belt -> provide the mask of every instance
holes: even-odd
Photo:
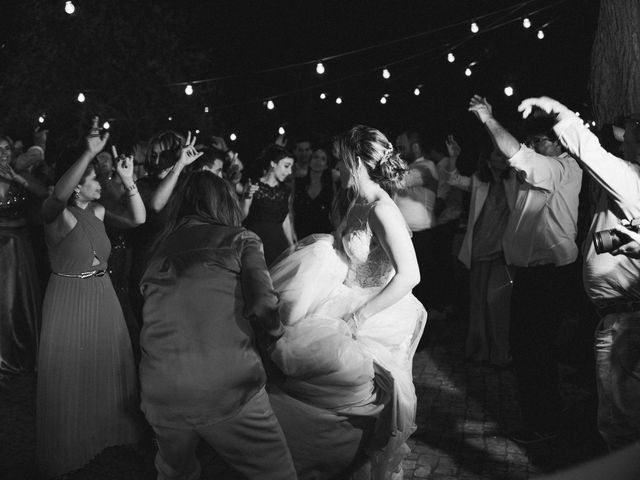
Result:
[[[100,277],[105,275],[106,269],[96,270],[87,272],[83,272],[78,274],[66,274],[55,272],[51,272],[55,275],[66,278],[79,278],[84,279],[94,277]]]
[[[615,313],[629,313],[633,312],[640,311],[640,301],[631,301],[625,302],[612,304],[601,307],[596,307],[597,312],[600,317]]]

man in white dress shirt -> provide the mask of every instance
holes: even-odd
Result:
[[[526,126],[526,141],[523,145],[494,118],[491,106],[484,98],[477,95],[471,99],[469,108],[484,125],[496,147],[507,157],[509,165],[514,169],[519,180],[519,186],[514,209],[511,213],[503,239],[505,261],[516,268],[512,300],[510,338],[518,389],[518,399],[522,414],[523,426],[511,434],[512,439],[520,443],[534,443],[551,439],[557,436],[562,406],[558,386],[558,368],[555,347],[566,289],[571,280],[573,265],[579,255],[575,240],[577,231],[578,199],[581,186],[582,172],[576,161],[564,151],[552,128],[555,120],[547,116],[530,119]]]

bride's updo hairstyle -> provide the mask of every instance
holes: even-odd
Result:
[[[353,179],[353,188],[357,190],[358,186],[357,178],[360,171],[364,168],[371,179],[391,195],[402,188],[405,175],[408,170],[407,164],[394,149],[390,141],[378,130],[367,126],[357,125],[335,139],[334,148],[336,157],[344,161],[350,172]]]

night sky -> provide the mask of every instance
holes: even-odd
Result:
[[[22,136],[44,112],[53,132],[64,138],[76,137],[94,112],[112,120],[114,133],[131,142],[161,128],[198,129],[204,134],[239,135],[235,147],[251,156],[259,147],[274,139],[281,125],[291,137],[313,132],[328,136],[357,123],[370,124],[394,136],[401,128],[418,127],[434,141],[453,131],[465,144],[481,139],[483,131],[466,108],[473,92],[488,97],[498,118],[511,126],[516,117],[515,107],[523,97],[548,94],[589,116],[588,95],[589,64],[599,2],[584,0],[515,2],[511,0],[393,1],[263,1],[75,0],[76,12],[68,16],[64,11],[64,0],[7,0],[3,1],[0,85],[0,121],[5,131]],[[186,96],[183,85],[168,85],[220,77],[216,82],[193,83],[194,95]],[[315,73],[315,61],[332,56],[339,57],[324,61],[325,75]],[[534,11],[531,29],[524,30],[521,19]],[[473,36],[468,26],[475,18],[481,31]],[[272,97],[277,108],[269,112],[262,103]],[[536,38],[537,29],[548,23],[543,41]],[[502,91],[509,83],[516,93],[508,99]],[[452,47],[457,61],[449,64],[445,56]],[[80,105],[76,99],[79,91],[86,92],[87,101]],[[469,78],[462,73],[470,62],[476,62]],[[387,81],[380,74],[386,65],[392,74]],[[383,94],[389,95],[386,105],[378,103]],[[280,66],[311,62],[283,70]],[[358,49],[366,50],[352,55],[339,56]],[[344,98],[341,106],[334,103],[337,96]],[[420,97],[412,93],[421,84]],[[320,100],[319,93],[326,92],[327,100]]]

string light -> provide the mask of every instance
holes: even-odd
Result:
[[[316,66],[316,72],[321,75],[324,74],[325,70],[325,68],[322,62],[318,62]]]
[[[209,108],[210,107],[206,106],[204,108],[204,113],[209,113]]]
[[[453,53],[451,52],[449,52],[447,56],[447,59],[449,63],[451,63],[455,62],[455,57]]]
[[[413,92],[415,96],[419,96],[421,92],[420,88],[418,87],[416,87]]]
[[[103,129],[108,130],[110,127],[110,123],[107,121],[106,120],[103,124]]]
[[[512,86],[506,86],[504,89],[504,94],[509,97],[513,95],[514,94],[514,90]]]
[[[235,133],[231,133],[229,137],[231,141],[236,141],[237,139],[237,135]]]
[[[539,30],[537,33],[537,38],[541,40],[544,39],[545,35],[543,30]]]
[[[275,107],[275,105],[273,101],[272,100],[268,100],[266,104],[267,109],[269,110],[273,110]]]
[[[387,101],[388,94],[386,94],[382,96],[379,101],[380,101],[380,103],[384,105],[385,103],[386,105]]]
[[[527,17],[526,16],[523,20],[522,24],[525,29],[529,29],[531,26],[531,22],[529,18]]]
[[[199,134],[200,132],[199,128],[198,130],[197,128],[195,131],[196,134]]]
[[[335,103],[338,104],[342,104],[342,96],[341,98],[340,96],[336,98]]]
[[[474,21],[471,25],[470,29],[472,33],[478,33],[479,29],[478,24],[475,22]]]
[[[42,124],[43,123],[45,122],[45,118],[44,115],[42,115],[38,117],[38,123]]]
[[[173,117],[171,116],[170,117],[169,115],[168,120],[170,123],[173,119]]]
[[[184,91],[186,95],[190,96],[191,95],[193,94],[193,88],[190,84],[186,86]]]
[[[326,93],[322,92],[319,97],[320,97],[321,100],[325,100],[327,96],[326,97]]]
[[[286,132],[284,127],[282,126],[280,126],[278,130],[279,135],[284,135]]]
[[[75,11],[75,6],[72,1],[68,0],[70,1],[66,1],[64,9],[67,14],[70,15],[74,13]]]
[[[83,92],[79,93],[77,97],[77,101],[81,103],[85,102],[86,98],[84,94],[82,93]]]
[[[389,70],[386,68],[384,69],[383,70],[382,75],[384,79],[389,79],[391,75]]]
[[[467,67],[464,72],[465,76],[470,77],[472,75],[472,71],[471,68]]]

